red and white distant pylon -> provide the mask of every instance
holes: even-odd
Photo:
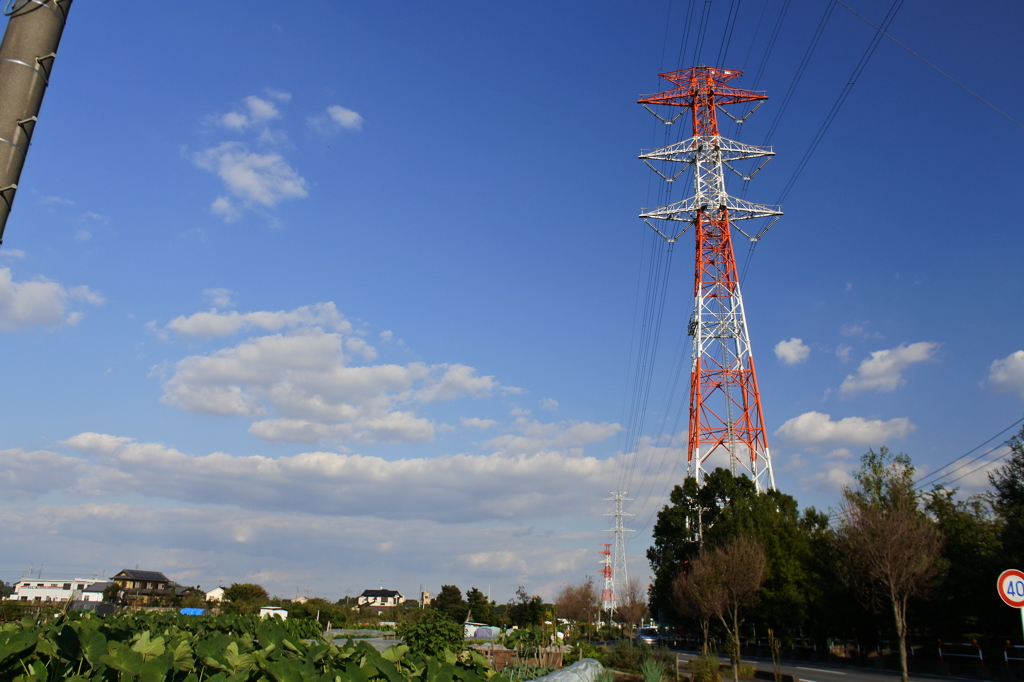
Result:
[[[695,229],[696,257],[693,312],[687,332],[693,336],[687,457],[689,474],[702,486],[709,458],[718,463],[726,456],[733,471],[741,466],[761,491],[776,488],[732,242],[732,221],[781,216],[778,207],[760,205],[726,194],[724,168],[728,168],[746,181],[775,154],[771,149],[746,145],[720,136],[717,115],[721,106],[768,99],[763,93],[737,89],[726,84],[743,72],[699,65],[687,70],[659,74],[677,87],[638,100],[654,113],[648,105],[683,106],[691,111],[693,135],[689,139],[658,149],[644,151],[639,157],[650,165],[650,160],[690,164],[694,172],[694,194],[685,200],[646,210],[639,216],[669,243],[673,243],[693,225]],[[764,157],[763,163],[746,176],[731,165],[735,161]],[[650,221],[655,219],[688,223],[679,231],[658,229]],[[756,241],[768,228],[752,236],[735,227],[746,238]]]

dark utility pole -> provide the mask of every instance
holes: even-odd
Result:
[[[5,13],[11,16],[0,47],[0,244],[13,203],[21,173],[55,58],[72,0],[10,0]]]

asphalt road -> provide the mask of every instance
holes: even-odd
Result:
[[[803,682],[890,682],[901,679],[899,671],[832,665],[827,663],[782,661],[781,668],[783,674],[789,674]],[[911,682],[933,681],[937,679],[956,680],[972,679],[927,674],[911,673],[910,678]],[[743,660],[752,663],[760,670],[772,670],[772,659],[745,656]],[[681,662],[696,658],[698,654],[687,652],[677,652],[677,657]],[[725,664],[729,660],[722,655],[720,659]]]

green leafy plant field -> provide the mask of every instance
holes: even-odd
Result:
[[[338,646],[322,638],[316,621],[265,619],[248,616],[190,617],[176,614],[153,613],[102,618],[91,616],[61,616],[41,624],[29,619],[0,626],[0,682],[100,682],[408,682],[415,679],[430,682],[508,682],[489,667],[485,658],[476,652],[443,652],[435,657],[412,653],[404,644],[379,652],[364,641]]]

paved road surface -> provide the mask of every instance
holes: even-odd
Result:
[[[792,675],[803,682],[890,682],[901,679],[899,671],[831,665],[827,663],[783,661],[781,667],[783,673]],[[957,680],[970,679],[927,674],[911,673],[910,678],[911,682],[940,679]],[[751,662],[763,670],[772,670],[772,659],[746,656],[742,660]],[[682,662],[697,657],[697,653],[685,652],[677,652],[677,658]],[[727,663],[727,657],[721,656],[722,663]]]

